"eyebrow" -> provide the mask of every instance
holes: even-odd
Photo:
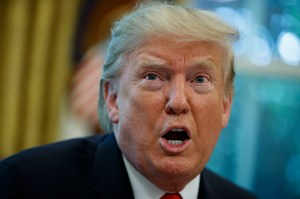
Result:
[[[188,62],[187,69],[189,70],[193,70],[195,68],[200,68],[204,69],[215,70],[216,66],[216,63],[209,57],[205,57],[203,58],[204,57],[200,58],[194,60],[189,63]]]
[[[208,57],[206,57],[202,58],[204,57],[196,59],[195,59],[188,64],[192,66],[194,65],[203,67],[208,68],[215,67],[215,65],[216,65],[214,60],[212,58]]]
[[[198,68],[211,70],[215,70],[216,63],[215,62],[211,57],[207,56],[208,57],[197,57],[185,65],[185,67],[187,71],[191,71]],[[141,67],[142,68],[146,68],[150,67],[156,69],[170,69],[168,66],[167,62],[163,59],[158,58],[150,55],[150,57],[147,56],[147,57],[137,62]]]
[[[145,67],[150,67],[160,69],[166,69],[167,67],[167,66],[163,60],[151,59],[152,58],[148,59],[150,58],[146,59],[145,59],[141,61],[138,62],[140,62],[139,65],[144,68]]]

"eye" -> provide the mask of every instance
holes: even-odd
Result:
[[[200,84],[204,83],[209,82],[209,80],[206,76],[200,75],[198,76],[196,76],[193,81],[195,82],[193,83],[200,83]]]
[[[144,78],[148,80],[153,80],[151,81],[156,80],[158,79],[158,76],[154,74],[147,74]]]
[[[141,81],[139,81],[142,89],[150,91],[156,91],[160,89],[161,89],[164,84],[164,83],[163,79],[161,75],[156,73],[157,72],[146,72],[142,77]]]

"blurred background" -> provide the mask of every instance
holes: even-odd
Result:
[[[98,85],[105,48],[112,22],[133,8],[137,0],[0,0],[0,157],[5,157],[24,149],[55,141],[76,137],[102,133],[97,116]],[[241,31],[241,38],[235,45],[237,77],[235,83],[235,95],[231,119],[229,125],[223,132],[208,165],[208,167],[228,179],[254,192],[262,199],[289,199],[300,198],[300,0],[295,0],[179,0],[175,2],[213,11]]]

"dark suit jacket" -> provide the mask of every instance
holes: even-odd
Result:
[[[21,152],[0,162],[0,199],[15,198],[38,199],[75,199],[79,198],[90,199],[96,198],[115,199],[121,198],[128,199],[134,198],[128,175],[119,149],[113,134],[105,134],[105,135],[82,138],[65,141],[31,149]],[[244,199],[253,198],[251,194],[241,189],[224,179],[219,177],[208,170],[204,169],[201,174],[199,198],[214,199],[222,198],[231,199],[240,198]]]

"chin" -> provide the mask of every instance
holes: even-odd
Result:
[[[175,178],[173,179],[180,178],[189,178],[194,177],[200,173],[201,169],[201,168],[198,161],[192,161],[188,158],[178,157],[168,157],[163,159],[166,159],[161,161],[157,166],[156,164],[157,172],[162,176],[164,176],[168,178]]]
[[[166,191],[173,192],[180,192],[186,185],[189,182],[199,174],[200,173],[190,170],[192,169],[177,167],[169,167],[168,169],[160,170],[158,175],[155,176],[157,177],[153,179],[153,183],[161,189]]]

